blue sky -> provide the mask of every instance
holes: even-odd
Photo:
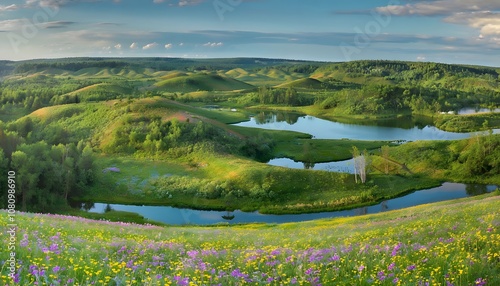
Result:
[[[0,0],[0,59],[16,60],[38,58],[51,58],[85,56],[114,57],[145,56],[176,57],[262,57],[330,61],[344,61],[362,59],[387,59],[460,63],[500,66],[500,0],[426,0],[422,1],[392,0],[359,0],[355,1],[333,0],[96,0]]]

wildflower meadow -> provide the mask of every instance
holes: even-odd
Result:
[[[268,224],[169,227],[165,227],[90,220],[76,217],[18,212],[17,218],[16,274],[11,278],[7,268],[8,251],[0,253],[1,272],[0,285],[500,285],[500,196],[489,195],[480,197],[420,206],[407,209],[372,215],[276,225]],[[5,246],[9,239],[6,220],[7,212],[1,211],[1,240]]]

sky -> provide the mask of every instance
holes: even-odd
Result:
[[[39,58],[87,57],[176,57],[199,58],[256,57],[337,62],[364,59],[404,60],[486,65],[500,67],[500,0],[308,0],[66,0],[0,0],[0,60],[19,60]]]

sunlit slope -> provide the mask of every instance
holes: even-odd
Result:
[[[302,78],[304,79],[300,79],[278,85],[277,87],[282,88],[289,88],[287,87],[298,89],[324,89],[325,87],[322,82],[316,79],[312,78]]]
[[[253,88],[253,86],[244,82],[227,77],[211,74],[196,74],[187,76],[181,75],[157,82],[154,86],[159,90],[168,91],[190,92],[202,90],[207,91],[220,91],[243,90]]]

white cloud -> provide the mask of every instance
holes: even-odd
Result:
[[[164,0],[153,0],[153,3],[158,4],[163,3],[166,1]]]
[[[216,43],[214,42],[210,42],[203,44],[203,46],[208,47],[218,47],[223,46],[223,43],[221,42]]]
[[[437,0],[435,1],[422,1],[415,3],[403,5],[389,5],[376,8],[377,11],[383,13],[389,13],[400,16],[409,15],[419,15],[423,16],[442,15],[449,15],[461,12],[467,12],[490,11],[500,9],[500,1],[496,0]]]
[[[480,34],[479,39],[494,35],[500,35],[500,12],[500,0],[438,0],[434,1],[424,1],[403,5],[392,5],[375,8],[379,13],[389,13],[398,16],[406,16],[410,15],[425,16],[443,16],[444,21],[450,23],[469,26],[478,30]]]
[[[489,35],[500,35],[500,13],[495,13],[487,11],[485,12],[459,13],[453,15],[446,18],[445,19],[446,22],[461,24],[465,24],[477,29],[480,31],[482,37]]]
[[[165,44],[165,49],[169,49],[173,47],[173,44],[169,43],[167,44]]]
[[[120,44],[116,44],[114,47],[115,49],[120,50],[122,47],[122,45]]]
[[[180,44],[179,42],[179,46],[184,46],[184,43],[181,42]]]
[[[0,5],[0,12],[9,11],[13,11],[18,9],[19,8],[16,4],[12,4],[7,6]]]
[[[130,49],[137,49],[138,48],[138,44],[135,42],[134,42],[130,45]]]
[[[29,20],[24,18],[20,19],[18,19],[6,20],[0,21],[0,30],[5,31],[9,31],[20,30],[25,24],[26,26],[28,22],[29,24]]]
[[[159,45],[155,42],[154,43],[150,43],[142,47],[143,50],[146,50],[155,48]]]
[[[417,56],[416,60],[419,61],[425,61],[426,59],[426,57],[424,56]]]
[[[178,2],[178,6],[182,7],[185,6],[193,6],[201,4],[201,3],[205,1],[203,0],[181,0]]]

